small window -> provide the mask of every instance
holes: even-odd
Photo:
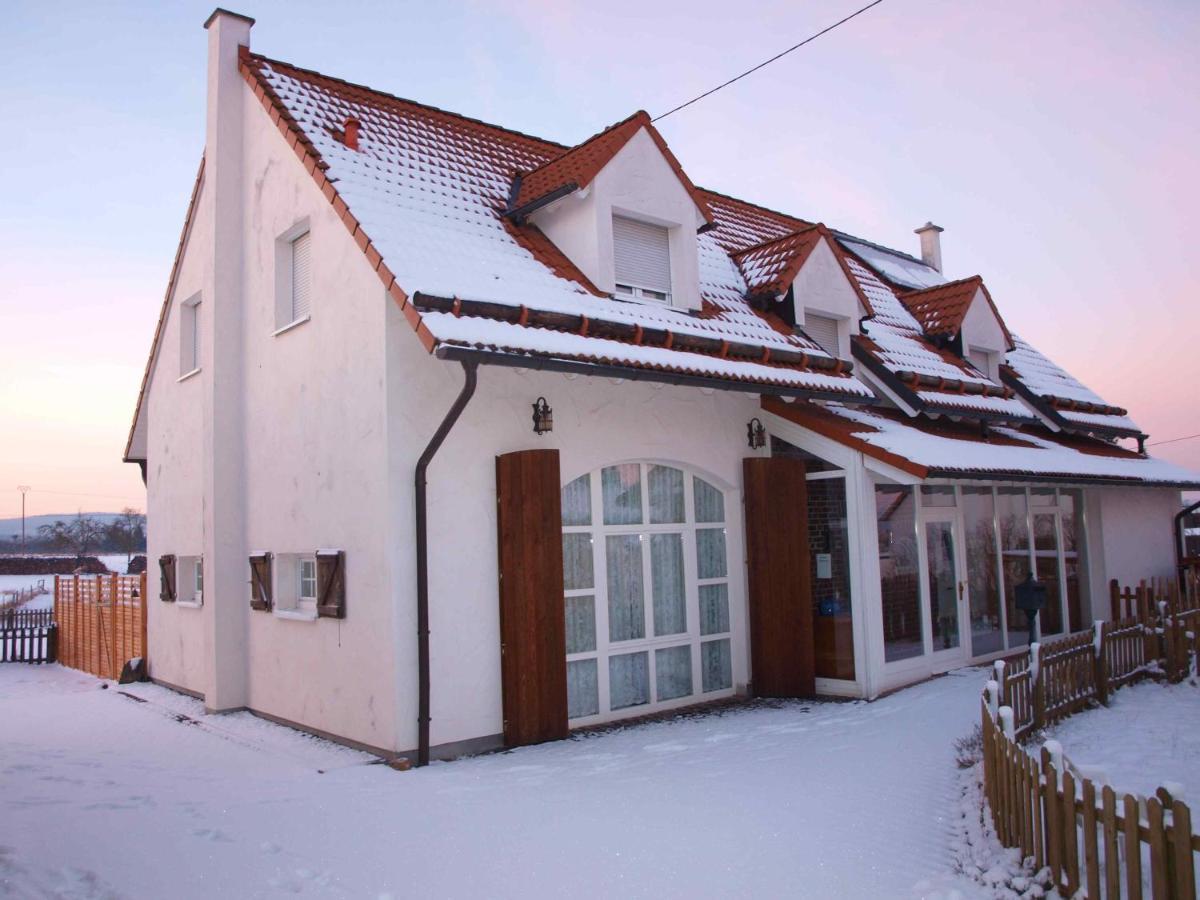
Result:
[[[316,562],[314,558],[302,558],[299,563],[299,599],[301,603],[316,601]]]
[[[200,310],[200,297],[196,296],[184,302],[181,307],[180,332],[180,376],[186,376],[199,369],[201,344],[199,308]]]
[[[997,373],[994,370],[992,361],[995,355],[990,351],[972,348],[968,352],[968,359],[975,368],[982,374],[990,379],[995,379]]]
[[[311,267],[310,258],[311,236],[307,231],[294,239],[291,243],[291,321],[298,321],[309,316],[311,305]]]
[[[671,284],[669,238],[669,228],[613,215],[613,243],[615,286],[616,296],[648,300],[669,305],[671,298]]]
[[[275,330],[277,334],[291,329],[295,326],[308,320],[311,314],[313,287],[312,260],[312,239],[307,220],[302,220],[277,238],[275,244],[276,283],[275,288]]]
[[[841,359],[842,353],[840,342],[840,323],[838,319],[828,316],[805,311],[803,332],[828,353]]]
[[[204,593],[204,586],[203,557],[199,555],[192,556],[182,556],[173,562],[171,574],[172,581],[171,588],[172,594],[176,593],[174,581],[176,570],[178,574],[178,587],[177,594],[171,598],[176,600],[179,605],[187,607],[197,607],[203,605]]]

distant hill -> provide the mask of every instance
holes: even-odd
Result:
[[[36,536],[41,525],[48,525],[60,520],[66,522],[76,517],[78,513],[62,513],[31,516],[26,516],[26,537],[32,537]],[[0,519],[0,540],[8,540],[13,535],[21,535],[21,520],[19,516],[15,518]],[[95,513],[89,512],[84,514],[107,524],[120,517],[120,513]]]

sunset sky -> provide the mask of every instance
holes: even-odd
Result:
[[[1200,180],[1196,173],[1200,138],[1200,4],[1193,2],[887,0],[851,23],[658,125],[694,182],[916,253],[915,227],[930,219],[944,227],[943,254],[950,278],[982,273],[1009,326],[1112,402],[1125,406],[1154,442],[1200,433]],[[6,122],[0,164],[0,519],[20,513],[19,484],[31,485],[30,514],[145,506],[138,469],[119,461],[203,141],[206,3],[10,3],[0,52],[0,105]],[[235,10],[258,18],[251,44],[266,55],[541,136],[573,144],[641,107],[655,116],[863,6],[864,0],[752,3],[542,2],[498,3],[231,1]],[[1200,438],[1156,446],[1151,452],[1200,472]]]

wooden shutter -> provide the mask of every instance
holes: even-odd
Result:
[[[667,228],[617,216],[613,216],[613,238],[615,277],[617,283],[630,285],[667,293],[671,291],[669,240]]]
[[[806,312],[804,322],[804,330],[806,334],[827,352],[836,356],[841,356],[839,324],[838,319],[810,312]]]
[[[801,460],[781,457],[744,459],[744,484],[752,679],[753,694],[762,697],[809,697],[815,693],[815,675],[810,562],[805,467]]]
[[[311,244],[310,231],[292,240],[292,322],[310,315],[312,286],[311,269]]]
[[[558,450],[529,450],[497,456],[496,462],[502,686],[505,742],[509,747],[562,738],[568,734],[565,621],[562,551],[561,495]]]
[[[252,609],[261,611],[273,609],[272,553],[264,553],[251,555],[249,559],[251,574],[251,598],[250,605]]]
[[[166,602],[173,602],[177,599],[176,584],[176,556],[168,554],[159,557],[160,575],[160,600]]]
[[[329,550],[317,550],[316,555],[317,581],[317,611],[319,617],[345,618],[345,555],[343,551]]]

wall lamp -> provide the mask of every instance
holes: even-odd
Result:
[[[553,412],[551,408],[544,397],[539,397],[536,402],[532,404],[533,412],[532,416],[533,428],[534,433],[540,435],[553,431]]]
[[[747,426],[747,434],[748,446],[752,449],[762,449],[766,443],[766,432],[764,427],[759,419],[756,417],[751,419]]]

